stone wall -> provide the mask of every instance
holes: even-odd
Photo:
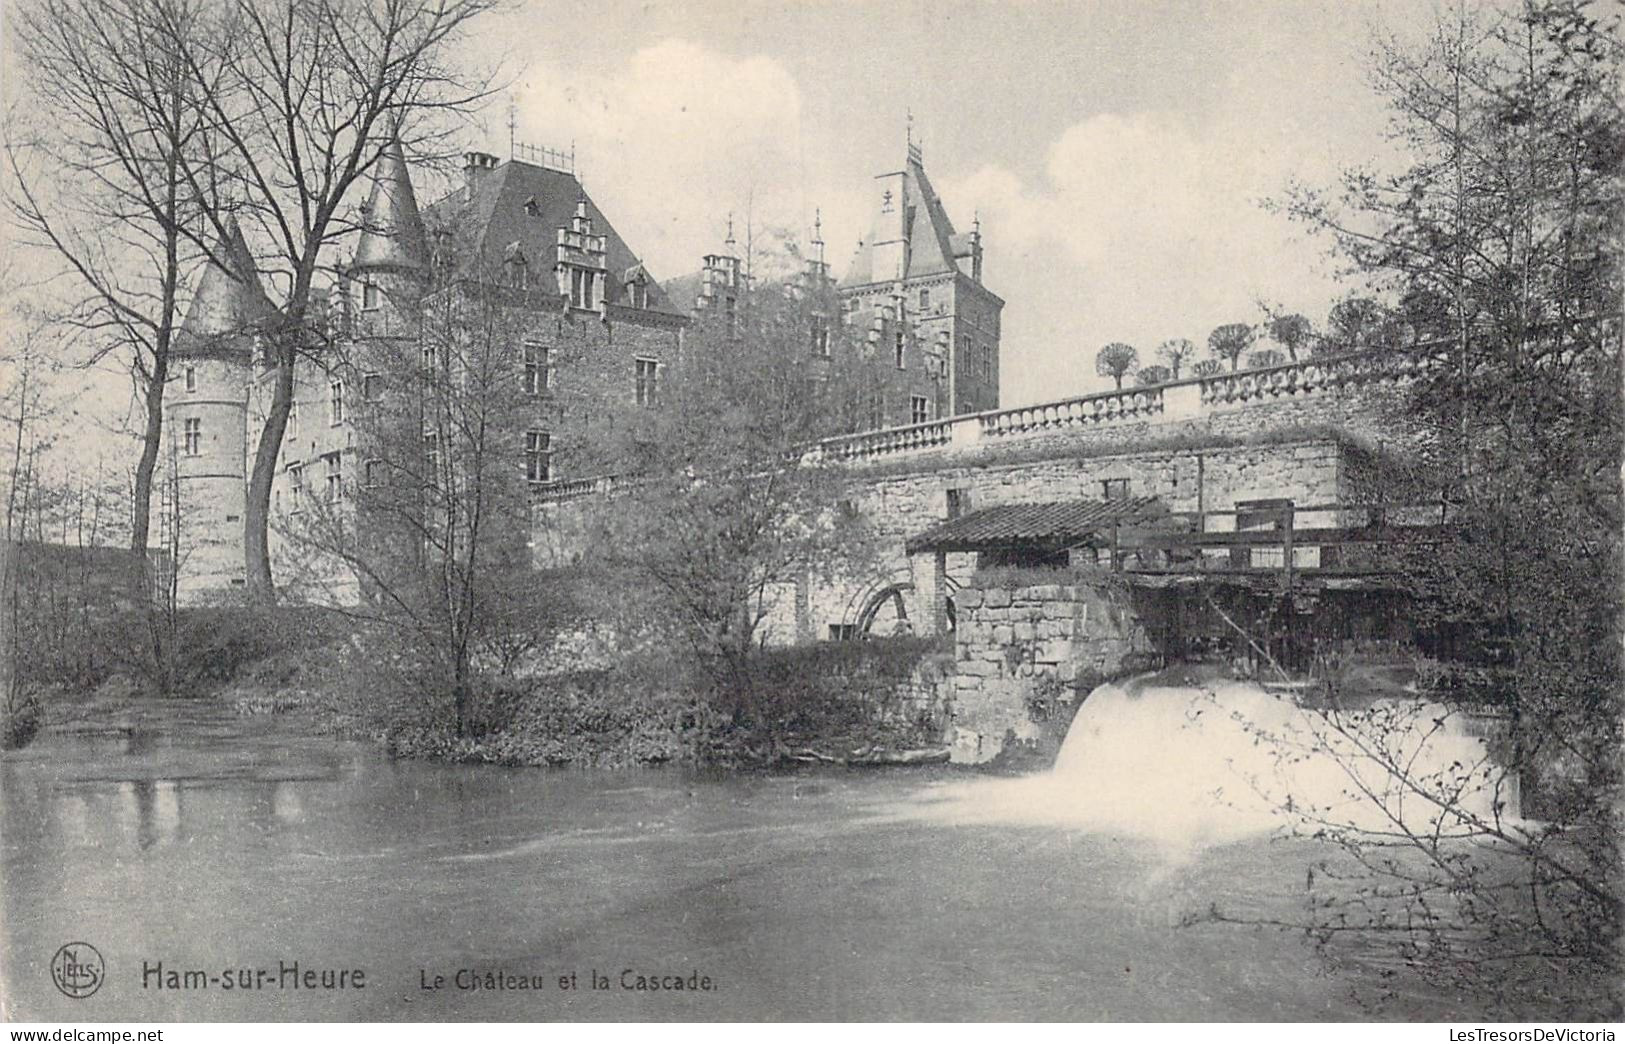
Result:
[[[904,540],[948,518],[951,492],[962,514],[997,505],[1103,498],[1107,481],[1127,481],[1129,496],[1156,496],[1173,511],[1226,510],[1243,500],[1286,497],[1304,506],[1341,500],[1348,447],[1328,437],[1266,445],[1175,448],[1094,455],[1076,452],[1048,459],[990,464],[973,461],[940,461],[942,466],[889,473],[872,469],[854,471],[851,501],[874,534],[879,561],[865,560],[859,569],[835,569],[811,585],[807,613],[812,625],[804,639],[829,637],[829,626],[852,623],[869,598],[896,583],[918,588],[903,548]],[[953,554],[947,560],[950,591],[969,582],[976,567],[975,555]],[[909,591],[904,598],[910,620],[923,621],[927,611]],[[1304,515],[1300,525],[1331,524],[1331,519]],[[1216,527],[1225,524],[1222,518],[1209,521]]]
[[[1034,740],[1040,731],[1034,711],[1055,700],[1072,704],[1087,695],[1087,687],[1122,670],[1131,654],[1150,652],[1150,643],[1126,595],[1110,579],[1094,585],[1070,575],[1066,583],[1019,586],[987,585],[959,590],[952,705],[953,760],[978,764],[997,756],[1009,739]]]

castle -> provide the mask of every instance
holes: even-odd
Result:
[[[354,254],[326,303],[326,326],[340,349],[296,367],[293,402],[272,488],[272,555],[276,563],[285,523],[319,501],[337,501],[372,468],[357,438],[356,412],[381,399],[393,378],[386,368],[353,365],[381,346],[407,352],[419,341],[425,303],[456,285],[498,287],[523,328],[512,348],[523,395],[533,401],[514,423],[515,464],[536,487],[587,474],[596,464],[591,427],[659,407],[658,389],[669,368],[677,365],[696,316],[707,309],[733,309],[749,279],[731,238],[694,273],[661,284],[587,193],[567,156],[527,150],[540,163],[467,152],[462,186],[421,208],[401,144],[386,147],[375,169]],[[957,232],[926,174],[920,149],[910,141],[901,168],[875,178],[871,230],[835,287],[844,321],[885,365],[864,370],[871,385],[859,426],[878,430],[998,407],[1001,299],[981,283],[983,248],[981,231]],[[253,330],[264,300],[247,244],[234,228],[203,273],[177,338],[164,421],[171,434],[171,480],[165,484],[164,539],[177,547],[178,597],[185,604],[245,586],[243,534],[247,479],[271,399],[273,372],[259,363]],[[815,333],[805,362],[810,376],[824,376],[843,363]],[[828,279],[819,232],[811,275]],[[424,343],[425,366],[435,350]]]

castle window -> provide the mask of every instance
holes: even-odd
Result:
[[[877,429],[885,426],[885,399],[883,390],[876,389],[871,394],[869,401],[869,429]]]
[[[379,459],[369,459],[363,462],[363,483],[368,488],[377,488],[383,484],[384,468],[384,462]]]
[[[528,289],[528,266],[523,258],[517,258],[509,263],[508,268],[509,286],[516,289]]]
[[[589,310],[594,308],[596,299],[594,294],[595,280],[594,273],[583,269],[571,268],[571,292],[570,301],[571,307]]]
[[[187,456],[198,456],[201,452],[201,422],[199,418],[186,418],[183,423],[183,453]]]
[[[298,405],[297,400],[292,400],[289,405],[289,411],[285,427],[285,435],[290,440],[297,437],[299,416]]]
[[[826,320],[822,316],[812,318],[811,335],[812,354],[817,357],[828,358],[830,354],[829,328]]]
[[[437,486],[440,460],[440,441],[438,432],[424,432],[424,444],[426,484]]]
[[[928,288],[922,288],[919,292],[919,311],[923,313],[929,309],[930,305],[930,292]]]
[[[911,423],[924,423],[930,419],[930,406],[928,397],[916,395],[911,397],[910,403],[911,417]]]
[[[635,403],[640,406],[651,407],[656,404],[658,381],[658,361],[638,357],[635,361]]]
[[[370,373],[362,376],[362,399],[368,403],[377,403],[381,401],[383,392],[382,378],[380,374]]]
[[[330,382],[330,423],[335,426],[341,424],[344,419],[344,388],[342,380],[335,380]]]
[[[895,338],[895,363],[897,369],[905,369],[905,357],[906,335],[904,330],[900,328],[896,331]]]
[[[424,347],[421,351],[421,362],[424,378],[431,381],[437,376],[439,356],[433,345]]]
[[[527,481],[542,483],[551,481],[551,437],[549,433],[541,431],[528,431],[525,437],[525,464]]]
[[[289,482],[290,512],[298,512],[302,509],[303,479],[303,465],[289,465],[287,470]]]
[[[380,289],[376,283],[366,282],[362,286],[362,310],[375,310],[379,308],[381,303]]]
[[[196,368],[193,366],[187,365],[184,371],[184,385],[187,393],[197,392],[198,386]]]
[[[1103,499],[1110,501],[1130,499],[1129,478],[1118,478],[1102,480]]]
[[[963,515],[969,500],[969,490],[961,488],[951,488],[946,491],[946,520],[955,520]]]
[[[331,503],[339,501],[343,496],[342,487],[341,454],[336,452],[324,455],[323,459],[326,466],[326,474],[325,481],[327,501]]]
[[[523,346],[523,389],[526,395],[538,395],[550,389],[551,383],[550,351],[547,347],[527,342]]]

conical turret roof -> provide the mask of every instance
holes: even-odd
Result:
[[[353,269],[384,268],[422,270],[427,268],[430,257],[424,225],[418,207],[400,139],[396,135],[386,146],[373,170],[373,182],[363,221],[363,231],[354,256]]]
[[[269,309],[252,257],[236,220],[227,218],[224,237],[216,248],[215,256],[208,261],[182,322],[176,349],[181,352],[195,354],[213,347],[227,351],[247,351],[246,338]]]

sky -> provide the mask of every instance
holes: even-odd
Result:
[[[1014,406],[1103,389],[1092,360],[1103,343],[1126,340],[1149,362],[1161,340],[1184,336],[1201,343],[1217,324],[1261,319],[1261,302],[1319,320],[1347,289],[1321,241],[1262,205],[1294,181],[1331,186],[1340,170],[1383,154],[1385,115],[1362,71],[1373,25],[1429,19],[1424,0],[1098,0],[783,0],[726,4],[681,0],[520,0],[474,24],[465,59],[500,69],[503,85],[465,144],[507,158],[511,112],[518,141],[576,151],[579,172],[592,196],[658,279],[684,275],[721,246],[731,214],[739,242],[788,235],[805,245],[817,211],[834,274],[842,274],[871,217],[874,176],[900,168],[910,132],[951,218],[962,231],[979,217],[985,245],[984,283],[1004,299],[1001,405]],[[63,440],[83,436],[89,448],[73,454],[121,472],[134,457],[126,437],[133,418],[130,378],[109,362],[100,373],[62,375]]]
[[[1012,406],[1101,389],[1092,361],[1101,344],[1127,340],[1147,362],[1167,337],[1201,342],[1221,323],[1259,321],[1262,303],[1320,319],[1346,288],[1320,239],[1264,205],[1295,180],[1326,187],[1344,167],[1370,161],[1384,150],[1385,112],[1364,78],[1372,26],[1411,16],[1417,6],[1354,2],[967,2],[963,0],[710,4],[560,0],[522,5],[489,20],[472,42],[478,54],[503,59],[511,87],[484,114],[484,149],[507,157],[512,112],[518,141],[575,151],[586,188],[658,279],[689,272],[722,242],[730,213],[739,239],[776,230],[809,240],[815,211],[821,213],[827,260],[839,276],[868,227],[872,178],[901,167],[909,125],[951,218],[963,231],[979,216],[986,250],[984,282],[1004,299],[1002,404]]]

